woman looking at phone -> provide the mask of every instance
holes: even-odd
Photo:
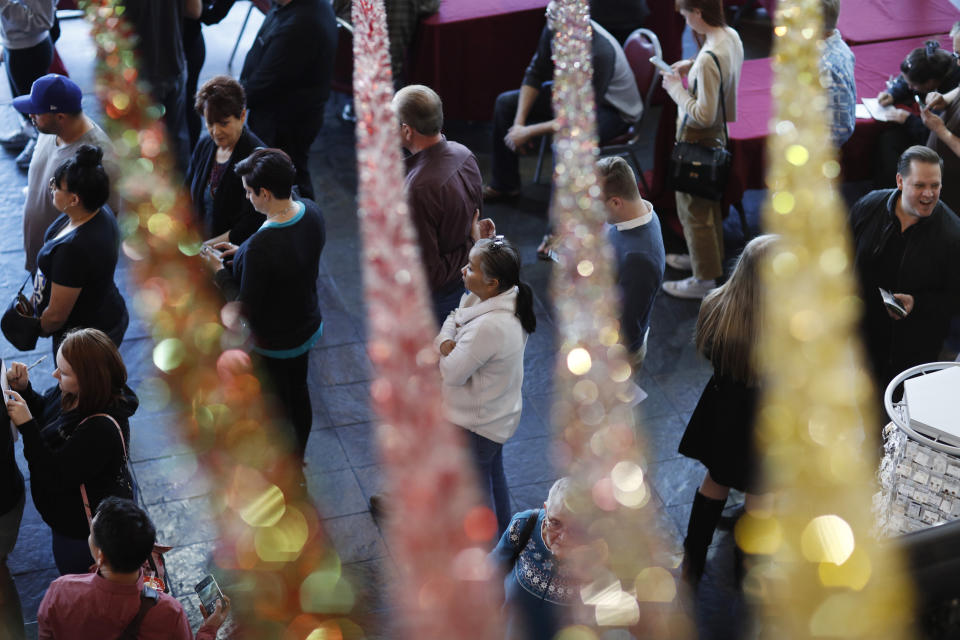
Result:
[[[127,371],[115,344],[105,333],[96,329],[79,329],[66,334],[56,356],[56,368],[52,376],[57,379],[60,392],[58,400],[40,395],[32,387],[24,363],[12,363],[6,375],[11,389],[5,401],[8,415],[23,437],[25,457],[29,466],[32,498],[39,513],[52,530],[54,559],[59,573],[86,573],[93,562],[88,544],[89,528],[81,495],[81,484],[85,487],[92,513],[106,496],[133,498],[132,479],[128,468],[129,420],[138,407],[138,398],[127,385]]]
[[[62,214],[47,229],[44,244],[38,255],[38,268],[34,282],[34,305],[39,313],[42,332],[53,336],[53,351],[55,355],[66,332],[73,327],[92,327],[102,330],[117,346],[121,343],[129,321],[126,305],[114,282],[114,276],[119,254],[119,230],[115,215],[106,204],[110,188],[109,179],[102,165],[102,152],[97,146],[83,145],[77,151],[75,158],[68,160],[58,167],[50,181],[50,190],[54,205]]]

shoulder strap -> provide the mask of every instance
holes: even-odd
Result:
[[[85,417],[77,426],[81,425],[92,417],[101,416],[108,418],[116,427],[122,443],[124,459],[125,463],[127,459],[127,452],[125,440],[120,425],[114,417],[106,413],[98,413]],[[92,514],[86,489],[85,484],[81,484],[80,489],[82,501],[88,522],[88,526],[92,526]]]
[[[724,136],[724,147],[728,146],[729,140],[729,135],[727,125],[727,118],[725,106],[725,100],[723,84],[722,68],[717,57],[712,51],[704,50],[712,58],[716,65],[719,73],[720,81],[719,93],[721,110],[723,118]],[[685,114],[681,125],[680,138],[686,125],[689,114]],[[696,91],[698,82],[698,79],[696,79],[691,90]]]
[[[532,532],[539,518],[540,512],[538,508],[527,520],[521,532],[518,545],[515,547],[510,566],[513,566],[526,546],[532,534]]]
[[[148,586],[144,585],[140,595],[140,607],[137,614],[134,618],[123,631],[117,640],[136,640],[139,634],[139,630],[144,618],[151,608],[157,604],[159,599],[159,593],[154,589]]]

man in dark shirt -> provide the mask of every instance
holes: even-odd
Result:
[[[297,171],[297,185],[302,196],[313,199],[314,194],[308,167],[309,150],[323,123],[324,107],[330,91],[337,38],[335,17],[329,0],[274,0],[274,6],[267,15],[245,60],[240,78],[245,91],[249,110],[248,127],[269,146],[283,149],[293,161]]]
[[[484,187],[483,196],[489,201],[518,195],[520,184],[519,164],[517,154],[532,148],[531,144],[536,138],[554,133],[557,127],[552,108],[550,87],[553,79],[552,42],[559,9],[555,1],[551,1],[546,8],[547,23],[541,34],[537,49],[528,66],[520,89],[506,92],[498,96],[494,111],[492,167],[492,178],[490,184]],[[636,85],[636,81],[622,48],[614,38],[595,21],[590,21],[593,32],[592,44],[593,86],[596,104],[597,132],[600,141],[606,141],[625,132],[642,114],[643,104]]]
[[[154,100],[164,108],[164,119],[171,147],[181,171],[185,171],[189,162],[190,144],[187,122],[188,101],[192,102],[193,96],[186,96],[187,66],[183,44],[182,23],[184,17],[198,19],[202,11],[202,0],[123,0],[125,18],[132,26],[138,37],[136,48],[139,63],[140,77],[149,83]]]
[[[867,353],[877,383],[881,392],[893,377],[911,366],[937,360],[951,318],[960,308],[960,219],[940,200],[942,161],[935,151],[923,146],[912,146],[902,154],[898,163],[897,188],[870,192],[851,207],[850,215],[855,251],[855,260],[864,308],[863,329]],[[878,288],[889,290],[907,312],[901,315],[887,308]]]
[[[416,229],[438,324],[457,306],[464,289],[460,270],[468,261],[468,254],[473,245],[472,228],[482,203],[482,179],[475,156],[464,145],[449,141],[441,134],[443,115],[441,99],[433,90],[423,85],[411,85],[400,90],[394,97],[393,106],[400,124],[401,145],[411,154],[405,161],[407,171],[405,189],[413,223]]]

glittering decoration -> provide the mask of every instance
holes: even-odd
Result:
[[[667,567],[673,566],[655,534],[658,521],[631,406],[633,396],[632,373],[625,348],[619,343],[619,301],[615,282],[613,253],[607,242],[604,227],[605,216],[595,169],[597,154],[596,114],[592,83],[591,31],[586,0],[559,0],[553,44],[554,75],[553,108],[560,127],[554,137],[555,155],[553,222],[561,240],[557,249],[560,261],[554,272],[552,292],[557,310],[560,341],[553,413],[559,458],[579,488],[568,506],[598,542],[585,570],[589,578],[580,593],[590,617],[577,621],[592,627],[642,627],[645,637],[683,638],[690,634],[676,607],[677,586]],[[593,632],[569,628],[570,637],[594,638]]]
[[[352,13],[354,28],[354,101],[357,117],[358,203],[364,250],[364,284],[368,313],[368,349],[375,373],[370,400],[380,419],[377,431],[389,500],[388,544],[398,561],[398,575],[391,586],[396,607],[394,638],[502,638],[497,622],[500,603],[495,600],[484,546],[497,529],[491,509],[479,505],[471,463],[467,458],[462,431],[446,422],[442,415],[438,356],[431,342],[437,333],[414,229],[405,200],[398,123],[391,106],[393,94],[383,0],[354,0]]]
[[[882,549],[870,533],[872,496],[879,488],[874,481],[875,459],[882,422],[873,410],[875,401],[855,334],[861,305],[855,294],[851,245],[842,203],[832,180],[840,173],[826,122],[827,103],[817,70],[822,32],[819,0],[780,0],[774,54],[776,112],[769,141],[768,200],[764,213],[765,228],[781,237],[763,269],[765,299],[763,333],[757,353],[766,392],[757,423],[767,482],[776,496],[773,514],[747,514],[736,527],[737,542],[749,554],[772,554],[746,576],[745,590],[763,596],[768,637],[789,638],[830,637],[885,639],[909,637],[911,592],[894,549]]]
[[[122,176],[114,186],[126,205],[119,222],[124,234],[123,248],[140,288],[132,304],[140,315],[150,320],[153,342],[152,360],[161,374],[137,387],[145,409],[155,411],[170,406],[180,409],[180,434],[194,449],[198,463],[210,477],[213,490],[209,500],[220,535],[213,559],[220,568],[231,571],[233,616],[245,638],[360,638],[362,630],[344,616],[353,606],[353,590],[343,576],[339,559],[322,533],[320,519],[307,494],[297,488],[296,464],[292,462],[289,446],[263,402],[249,355],[242,349],[248,338],[239,326],[236,304],[224,306],[199,258],[200,238],[192,223],[191,205],[169,150],[159,113],[146,88],[139,83],[130,29],[123,19],[123,6],[115,0],[96,0],[83,4],[97,50],[97,94],[108,117],[105,128],[113,140]]]

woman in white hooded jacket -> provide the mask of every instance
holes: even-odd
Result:
[[[479,240],[469,254],[469,262],[462,269],[464,283],[468,293],[464,295],[458,308],[447,317],[434,343],[441,354],[439,366],[443,380],[443,393],[446,416],[454,424],[467,430],[470,448],[477,466],[481,486],[497,517],[499,536],[505,530],[512,514],[503,469],[502,444],[512,436],[518,426],[522,405],[523,356],[527,338],[536,328],[532,291],[528,285],[520,281],[521,262],[517,250],[506,241],[499,238]]]

